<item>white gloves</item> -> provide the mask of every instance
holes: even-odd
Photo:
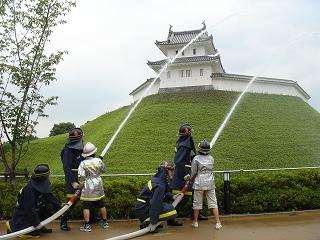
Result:
[[[184,176],[184,180],[186,181],[190,180],[191,177],[190,174],[188,174]]]
[[[185,194],[181,193],[179,193],[174,195],[173,194],[173,198],[172,196],[173,200],[176,200],[179,196],[183,196]]]
[[[72,184],[71,184],[74,189],[78,189],[79,187],[79,183],[77,182],[72,182]]]
[[[150,222],[149,226],[150,230],[148,231],[153,232],[156,230],[157,226],[157,224],[151,224]]]

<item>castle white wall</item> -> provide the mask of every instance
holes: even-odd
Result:
[[[194,46],[194,48],[192,45],[187,48],[187,49],[184,50],[184,55],[179,55],[178,58],[188,57],[203,56],[208,55],[206,51],[204,46]],[[173,49],[168,49],[168,57],[172,57],[171,58],[175,57],[177,49],[179,52],[181,48],[171,48]],[[196,53],[194,56],[193,52],[193,49],[196,49]]]
[[[160,88],[169,88],[182,87],[193,86],[212,85],[212,80],[210,76],[211,76],[212,72],[212,68],[209,64],[205,65],[199,64],[197,65],[189,65],[171,66],[166,70],[168,71],[163,72],[160,77],[161,81],[160,84]],[[186,76],[186,70],[190,70],[191,72],[191,76],[189,77]],[[203,76],[200,76],[200,69],[203,69]],[[181,75],[181,70],[185,71],[184,72],[184,76],[182,78]],[[170,78],[168,78],[167,72],[170,71]]]
[[[134,102],[140,99],[140,98],[143,94],[146,89],[149,85],[150,83],[146,85],[145,84],[144,88],[142,88],[138,91],[135,92],[132,96],[132,101]],[[145,96],[145,97],[151,95],[156,94],[158,93],[160,84],[158,80],[157,82],[153,84],[153,85],[149,90]]]
[[[301,98],[306,101],[308,101],[307,100],[304,95],[295,88],[294,85],[287,85],[276,83],[274,83],[262,82],[257,81],[252,84],[248,90],[248,92],[260,93],[273,94],[283,95],[296,96]],[[215,90],[237,91],[242,92],[245,88],[249,82],[250,81],[237,80],[218,78],[219,79],[214,78],[213,82],[213,86]]]

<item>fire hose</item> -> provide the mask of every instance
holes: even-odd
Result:
[[[29,227],[21,230],[0,236],[0,240],[10,239],[22,235],[27,234],[35,230],[39,229],[48,224],[59,217],[69,209],[76,201],[78,197],[81,193],[81,189],[78,189],[75,193],[70,199],[67,204],[54,214],[48,218],[44,220],[37,226],[36,227],[32,226]]]
[[[134,232],[123,235],[118,236],[106,239],[104,240],[125,240],[130,239],[141,236],[150,232],[150,228],[149,226],[147,227],[142,229]],[[192,178],[190,178],[186,183],[184,187],[182,188],[181,193],[183,194],[179,194],[176,198],[172,204],[175,207],[180,203],[186,191],[187,192],[189,188],[189,187],[192,183]],[[160,225],[160,222],[156,224],[156,226]]]

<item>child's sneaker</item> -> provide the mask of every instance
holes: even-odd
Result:
[[[80,227],[80,231],[89,232],[93,231],[92,230],[91,225],[89,223],[85,223],[84,225]]]
[[[108,220],[101,220],[100,225],[103,229],[105,229],[109,227],[109,225],[107,221]]]
[[[197,228],[198,228],[198,222],[193,222],[192,225],[192,227]]]
[[[222,226],[220,222],[217,222],[215,228],[218,230],[222,228]]]

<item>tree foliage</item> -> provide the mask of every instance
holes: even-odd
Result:
[[[6,170],[10,172],[14,178],[15,169],[21,158],[27,151],[30,139],[35,132],[35,127],[40,117],[47,117],[44,109],[48,106],[56,104],[57,96],[44,97],[41,92],[44,87],[55,81],[56,66],[60,63],[67,51],[60,51],[53,53],[48,53],[46,47],[54,28],[62,24],[66,23],[65,16],[76,3],[68,0],[2,0],[0,3],[0,111],[0,158]],[[4,154],[3,143],[5,141],[10,144],[10,154]]]
[[[55,124],[54,125],[50,132],[49,136],[53,136],[69,132],[71,130],[76,127],[74,123],[68,122],[61,122],[63,123]]]

